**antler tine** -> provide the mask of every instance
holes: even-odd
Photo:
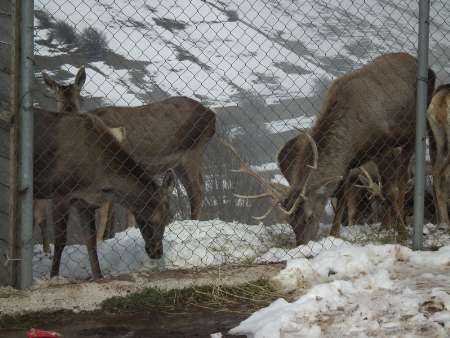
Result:
[[[309,143],[310,143],[313,153],[313,165],[307,165],[311,170],[308,174],[306,178],[302,189],[292,206],[288,211],[281,206],[278,206],[280,210],[287,215],[291,215],[296,209],[301,201],[306,199],[306,189],[313,170],[316,170],[318,167],[318,157],[319,157],[317,145],[316,143],[310,134],[303,130],[296,128],[298,131],[306,136]]]
[[[316,143],[310,134],[303,130],[299,129],[298,128],[299,132],[300,132],[306,136],[310,144],[313,151],[313,165],[306,165],[312,169],[317,169],[318,167],[318,157],[319,157],[317,145]]]
[[[255,195],[251,195],[233,194],[233,195],[238,198],[249,199],[258,199],[268,197],[272,197],[272,194],[269,192],[265,192]]]
[[[307,198],[303,195],[305,194],[300,193],[298,197],[296,199],[294,203],[290,209],[289,210],[285,209],[280,205],[279,204],[279,209],[286,215],[291,215],[297,208],[299,204],[302,200],[306,199]]]
[[[313,153],[313,165],[308,165],[306,166],[312,169],[315,170],[318,168],[318,159],[319,155],[318,154],[318,150],[317,146],[315,142],[309,133],[302,131],[301,131],[307,138],[309,143],[310,143]],[[308,182],[312,173],[312,170],[311,170],[305,180],[301,194],[298,196],[305,198],[305,195]]]
[[[287,215],[291,215],[295,210],[302,199],[304,200],[307,198],[306,197],[303,191],[304,189],[302,191],[297,198],[292,207],[288,210],[285,209],[280,206],[280,210]],[[331,177],[327,179],[325,179],[322,185],[325,186],[335,181],[339,181],[343,179],[343,176],[334,176],[336,177]]]
[[[263,220],[271,213],[274,208],[276,204],[274,202],[263,215],[259,216],[252,216],[253,219],[258,220]]]
[[[278,189],[265,179],[254,171],[250,167],[239,155],[235,148],[230,144],[221,138],[219,138],[220,142],[228,149],[232,152],[233,155],[239,160],[240,166],[239,170],[233,170],[231,171],[246,174],[254,178],[267,190],[263,193],[255,195],[237,195],[241,198],[251,199],[255,199],[267,197],[270,197],[276,201],[280,201],[282,197],[282,193]]]
[[[372,178],[371,176],[364,167],[360,166],[362,167],[359,168],[364,175],[365,176],[366,176],[369,182],[369,184],[367,185],[359,185],[355,184],[354,186],[360,188],[364,188],[370,190],[370,191],[372,195],[373,196],[381,194],[381,182],[375,183]]]

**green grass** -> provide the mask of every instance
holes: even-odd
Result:
[[[245,304],[247,308],[252,309],[267,305],[273,300],[282,296],[274,290],[267,280],[261,279],[254,282],[244,284],[236,286],[213,285],[201,286],[195,286],[187,288],[166,291],[155,288],[148,288],[141,292],[131,294],[124,297],[113,297],[107,300],[102,303],[102,309],[112,313],[123,312],[136,312],[157,309],[169,311],[177,311],[190,306],[195,306],[214,310],[223,311],[237,308],[241,304]]]
[[[260,308],[266,306],[279,297],[286,298],[290,296],[276,291],[265,278],[256,281],[235,286],[225,286],[219,283],[203,286],[195,286],[183,289],[163,290],[155,288],[148,288],[142,291],[122,297],[113,297],[102,302],[101,309],[93,312],[84,312],[80,314],[75,314],[69,311],[58,311],[51,313],[36,312],[23,315],[6,315],[0,316],[0,338],[2,335],[1,330],[24,330],[44,324],[55,323],[63,323],[79,316],[98,316],[108,316],[125,315],[145,311],[150,312],[155,311],[167,313],[181,314],[189,311],[189,306],[210,311],[239,313],[248,315]]]
[[[3,329],[28,329],[36,325],[37,322],[33,315],[17,315],[13,316],[9,315],[4,315],[0,317],[0,330]],[[0,333],[0,338],[2,335],[0,331]]]

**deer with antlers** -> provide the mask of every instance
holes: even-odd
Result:
[[[341,188],[336,190],[336,200],[335,215],[330,234],[336,237],[340,236],[341,225],[345,222],[349,226],[355,225],[355,219],[361,220],[365,217],[357,217],[358,214],[365,215],[368,210],[370,214],[368,220],[370,222],[374,216],[380,202],[384,200],[382,192],[381,178],[376,162],[369,161],[356,168],[351,169],[343,181]]]
[[[433,188],[435,209],[437,213],[437,220],[438,224],[445,224],[449,225],[448,206],[448,196],[450,168],[450,84],[446,84],[438,87],[435,91],[427,111],[427,117],[428,123],[432,132],[433,140],[430,144],[430,152],[432,163]]]
[[[286,214],[288,220],[294,231],[297,244],[305,244],[317,238],[320,220],[328,199],[333,195],[348,171],[359,166],[392,148],[402,147],[399,161],[401,165],[393,169],[396,183],[392,184],[398,191],[397,196],[402,207],[408,179],[407,168],[410,158],[414,151],[416,94],[416,76],[417,60],[407,53],[390,53],[381,56],[363,67],[334,81],[329,89],[311,132],[303,135],[308,142],[300,141],[295,143],[296,152],[290,156],[294,158],[289,176],[285,175],[290,185],[289,190],[284,194],[261,182],[267,192],[257,197],[270,196],[276,206]],[[389,220],[404,234],[403,219],[400,214],[399,219]],[[429,94],[433,92],[435,77],[434,72],[429,69]],[[247,168],[241,168],[240,172],[249,173]]]

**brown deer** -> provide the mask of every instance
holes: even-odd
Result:
[[[198,102],[190,98],[181,96],[168,98],[151,104],[135,107],[117,107],[113,106],[99,108],[89,112],[102,119],[108,127],[118,131],[122,130],[124,139],[123,146],[140,163],[144,164],[148,172],[155,175],[160,174],[173,167],[176,174],[184,185],[190,202],[191,212],[191,219],[199,219],[203,201],[204,185],[201,169],[203,155],[206,145],[215,133],[215,113]]]
[[[85,68],[81,67],[77,73],[74,82],[68,85],[63,85],[58,83],[49,77],[46,73],[42,73],[44,82],[54,93],[57,103],[57,109],[59,112],[76,113],[80,113],[80,92],[85,82],[86,78]],[[47,221],[47,208],[49,204],[49,200],[34,200],[34,226],[39,226],[43,243],[43,250],[46,254],[50,252],[50,248],[48,236]],[[42,133],[46,131],[38,131]]]
[[[67,218],[64,214],[71,202],[76,199],[78,209],[88,212],[90,225],[92,211],[100,207],[101,203],[116,202],[129,208],[135,216],[146,243],[146,249],[150,256],[157,258],[162,255],[161,239],[167,218],[167,210],[165,192],[171,184],[165,183],[160,189],[152,177],[174,168],[187,190],[191,204],[191,214],[193,218],[198,218],[202,202],[203,192],[203,182],[200,170],[202,157],[206,145],[215,133],[215,113],[198,102],[186,97],[173,97],[158,102],[138,107],[110,107],[100,108],[87,113],[74,114],[73,110],[69,112],[48,112],[36,109],[36,121],[35,128],[41,133],[35,133],[36,137],[35,160],[36,196],[54,196],[61,207],[55,206],[55,212],[60,215],[62,220],[56,221],[55,248],[51,275],[58,275],[61,256],[66,240],[66,224]],[[101,274],[96,253],[96,240],[90,227],[88,250],[94,277],[99,278]],[[83,161],[82,152],[92,161]],[[151,186],[150,193],[144,188],[143,184]],[[173,180],[166,174],[166,183]],[[154,193],[158,196],[156,200],[150,196]],[[73,134],[79,130],[79,136]]]
[[[399,203],[403,202],[408,179],[407,170],[409,160],[414,151],[416,94],[416,74],[417,60],[407,53],[390,53],[378,57],[372,62],[357,70],[334,81],[328,91],[320,112],[310,134],[305,135],[309,142],[298,142],[291,177],[289,178],[290,188],[287,194],[281,194],[266,186],[266,195],[272,197],[274,204],[286,213],[289,222],[295,232],[297,244],[305,244],[317,238],[320,220],[326,204],[350,169],[355,168],[391,148],[402,146],[399,162],[401,165],[393,169],[396,175]],[[435,77],[434,72],[429,69],[429,95],[433,92]],[[403,219],[395,219],[401,233],[406,233],[402,227]]]
[[[368,219],[369,223],[374,216],[373,214],[378,208],[378,204],[383,201],[382,187],[381,182],[381,178],[376,162],[369,161],[356,168],[351,169],[345,178],[341,187],[336,190],[337,200],[333,225],[330,234],[336,237],[340,236],[341,225],[345,222],[344,218],[346,217],[346,222],[348,226],[352,226],[356,219],[361,221],[369,210],[369,217]],[[358,214],[362,216],[356,218]]]
[[[404,202],[399,194],[399,185],[402,184],[401,190],[407,189],[408,182],[404,180],[410,177],[405,175],[397,176],[404,171],[397,169],[406,167],[405,157],[401,157],[402,147],[388,148],[375,153],[373,158],[358,167],[349,170],[334,193],[337,200],[334,226],[332,230],[332,235],[338,235],[341,227],[337,224],[342,223],[345,212],[349,225],[353,224],[354,217],[358,214],[364,213],[365,209],[372,209],[367,220],[373,221],[381,205],[383,210],[381,221],[384,228],[394,225],[402,236],[406,235],[403,230],[404,220],[403,208]],[[301,163],[302,159],[300,156],[302,149],[312,146],[313,152],[318,156],[318,151],[313,141],[306,131],[288,141],[279,152],[277,158],[281,172],[290,183],[295,179],[295,171]],[[363,186],[355,187],[357,180],[364,182]],[[358,188],[367,188],[363,190]]]
[[[58,275],[62,253],[66,243],[68,215],[70,207],[75,207],[79,212],[82,226],[86,228],[86,239],[93,278],[98,278],[102,276],[97,254],[95,219],[95,211],[105,202],[115,202],[123,204],[135,214],[145,243],[145,249],[151,258],[159,258],[163,255],[162,240],[165,227],[171,219],[169,208],[169,196],[173,187],[173,173],[167,172],[161,187],[141,164],[137,163],[123,147],[109,127],[97,116],[90,114],[70,114],[46,111],[34,108],[35,130],[47,130],[45,134],[35,133],[34,164],[34,190],[36,199],[52,199],[54,203],[55,241],[55,250],[52,263],[51,276]]]
[[[50,78],[46,73],[42,73],[44,81],[48,88],[52,90],[55,96],[57,104],[57,111],[60,112],[77,114],[81,113],[80,106],[81,99],[80,92],[86,81],[86,76],[85,67],[81,66],[77,73],[74,82],[66,85],[58,83],[58,82]],[[113,212],[111,203],[107,202],[99,208],[99,223],[97,229],[97,240],[99,241],[104,240],[107,234],[110,234],[112,227]],[[43,238],[48,242],[48,238],[44,237],[44,233],[47,237],[45,228],[46,216],[45,211],[49,201],[37,201],[35,204],[35,224],[39,225],[41,229]],[[127,215],[127,227],[132,227],[137,225],[133,215],[128,210]],[[49,252],[49,245],[44,242],[44,252]],[[118,136],[120,132],[119,128],[117,130],[111,129]]]
[[[126,137],[128,142],[123,143],[129,146],[128,150],[142,157],[146,157],[147,170],[155,175],[163,173],[170,168],[174,168],[177,175],[185,187],[190,202],[191,212],[191,219],[199,219],[203,201],[204,184],[201,172],[202,159],[206,145],[215,133],[215,114],[203,106],[199,102],[186,97],[173,97],[159,102],[137,107],[102,107],[89,112],[99,116],[106,121],[112,132],[118,137]],[[62,111],[68,107],[69,112],[79,113],[79,93],[84,81],[85,76],[84,67],[79,70],[74,84],[64,86],[44,76],[47,85],[54,91],[59,103],[58,108]],[[100,222],[97,235],[98,239],[103,239],[105,234],[111,226],[111,204],[107,203],[100,210]],[[122,121],[127,120],[130,114],[134,116],[132,123],[133,127],[126,130],[122,127]],[[128,213],[128,227],[136,223],[132,214]],[[192,129],[189,134],[184,133],[187,129]],[[148,134],[147,129],[152,129],[152,134]],[[179,136],[186,139],[175,139]],[[171,137],[167,138],[168,133]],[[145,137],[141,137],[145,133]]]
[[[450,84],[446,84],[438,87],[435,91],[427,111],[427,118],[429,126],[432,132],[433,142],[430,142],[430,152],[432,163],[432,171],[435,209],[437,213],[437,220],[438,224],[445,224],[449,225],[448,206],[448,194],[450,158]]]
[[[81,98],[80,94],[81,90],[84,85],[86,80],[86,75],[85,68],[83,65],[78,71],[75,78],[74,82],[70,84],[66,85],[61,84],[50,78],[47,74],[43,72],[42,75],[45,83],[53,92],[55,96],[57,104],[57,111],[63,113],[73,113],[75,114],[80,113],[80,106]]]

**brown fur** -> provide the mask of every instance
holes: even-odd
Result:
[[[305,198],[289,217],[289,222],[295,231],[297,244],[304,244],[317,237],[318,225],[328,198],[332,196],[339,184],[338,180],[327,184],[332,178],[345,177],[348,170],[358,166],[391,148],[402,146],[399,162],[402,166],[395,168],[399,199],[401,205],[406,188],[404,175],[407,183],[407,165],[414,149],[416,97],[416,59],[405,53],[390,53],[377,58],[371,63],[334,81],[329,90],[311,134],[317,144],[319,155],[318,168],[312,172],[306,188]],[[312,158],[311,148],[303,143],[298,148],[296,166],[292,170],[293,174],[290,179],[290,191],[283,204],[285,209],[290,209],[298,198],[310,170],[306,165],[311,164]],[[434,89],[434,74],[430,69],[429,92]],[[406,163],[406,168],[402,167]]]
[[[137,107],[103,107],[90,112],[101,118],[109,128],[125,127],[126,137],[121,146],[138,162],[145,165],[147,171],[152,174],[160,174],[170,168],[174,168],[186,189],[191,205],[191,219],[198,219],[202,205],[204,185],[201,173],[201,167],[203,155],[206,145],[215,133],[215,113],[197,101],[186,97],[173,97],[154,103]]]
[[[433,140],[431,150],[434,200],[435,206],[437,213],[437,222],[441,224],[449,224],[448,209],[448,196],[450,153],[450,84],[446,84],[438,87],[435,92],[427,111],[427,117],[428,123],[432,132]]]
[[[58,113],[35,109],[35,139],[35,184],[36,198],[54,198],[56,219],[55,252],[52,268],[52,275],[58,274],[61,256],[66,240],[68,207],[74,205],[86,214],[82,218],[89,231],[87,242],[94,277],[101,276],[96,250],[96,238],[104,236],[95,235],[95,218],[92,213],[104,203],[117,202],[129,208],[135,215],[146,244],[146,250],[151,257],[160,257],[162,253],[162,236],[169,217],[168,199],[167,192],[171,177],[167,176],[161,189],[152,177],[174,168],[185,186],[190,199],[192,218],[198,218],[203,198],[203,182],[200,170],[202,157],[206,145],[215,132],[215,114],[195,100],[185,97],[173,97],[158,102],[138,107],[105,107],[86,113],[80,113],[72,108],[77,105],[62,102]],[[62,86],[44,76],[47,84],[57,91]],[[62,100],[71,100],[75,97],[69,95],[58,98]],[[82,82],[77,76],[76,84]]]
[[[54,93],[57,103],[57,108],[59,112],[78,113],[80,112],[80,92],[85,82],[86,76],[84,67],[81,67],[77,73],[73,84],[63,85],[50,78],[46,73],[42,74],[44,82]],[[47,208],[50,201],[46,199],[47,200],[35,200],[33,208],[34,210],[34,227],[39,226],[43,243],[43,250],[46,254],[50,252],[50,248],[48,236],[47,221]]]
[[[375,183],[381,183],[381,177],[376,163],[372,161],[368,161],[359,167],[351,169],[343,181],[341,187],[337,189],[336,194],[337,203],[333,225],[330,234],[336,237],[340,237],[340,230],[342,223],[351,226],[356,222],[361,223],[365,221],[371,222],[377,209],[377,204],[382,201],[382,194],[372,196],[370,191],[355,185],[368,185],[368,178],[363,173],[362,168],[367,172]],[[367,219],[363,216],[370,214]]]
[[[106,129],[120,131],[122,146],[140,162],[145,163],[146,169],[153,174],[162,174],[170,168],[174,168],[177,175],[181,180],[187,192],[190,203],[192,219],[199,219],[203,201],[204,185],[201,170],[203,155],[206,145],[215,133],[215,114],[199,102],[186,97],[173,97],[161,101],[138,107],[107,107],[99,108],[90,112],[104,119]],[[79,113],[79,92],[85,80],[84,68],[81,68],[76,77],[74,83],[66,86],[59,84],[44,74],[44,79],[47,85],[54,91],[59,103],[58,107],[60,112],[69,113]],[[105,233],[109,232],[112,217],[100,217],[99,233],[96,237],[103,239]],[[107,203],[101,215],[110,215],[111,204]],[[133,222],[132,215],[128,215],[128,219]]]
[[[54,93],[57,103],[58,112],[65,113],[80,114],[80,92],[85,82],[86,78],[85,68],[81,67],[77,73],[73,83],[66,85],[59,83],[51,78],[45,73],[41,74],[43,75],[44,82],[50,90]],[[48,207],[50,200],[36,200],[34,206],[34,224],[40,227],[43,240],[43,246],[44,252],[49,252],[48,235],[46,218]],[[111,233],[112,225],[112,204],[108,202],[100,208],[100,216],[97,234],[97,240],[103,240],[106,233]],[[128,210],[128,218],[133,217]]]
[[[45,84],[53,91],[57,101],[57,109],[59,112],[72,113],[80,113],[80,92],[85,82],[86,78],[85,68],[81,67],[77,73],[73,84],[63,85],[58,83],[52,79],[45,73],[42,73]]]
[[[35,130],[46,130],[45,136],[35,132],[34,184],[35,188],[35,198],[53,198],[55,213],[55,251],[53,259],[51,275],[58,275],[62,252],[66,243],[68,211],[71,206],[76,207],[80,213],[81,224],[87,228],[87,243],[93,278],[102,277],[96,250],[95,221],[95,210],[107,201],[120,203],[127,207],[136,215],[146,246],[147,253],[152,257],[159,258],[162,254],[162,240],[164,229],[171,217],[169,211],[169,189],[173,184],[173,177],[167,174],[161,188],[144,167],[132,159],[111,134],[99,117],[89,114],[64,114],[35,109]]]

